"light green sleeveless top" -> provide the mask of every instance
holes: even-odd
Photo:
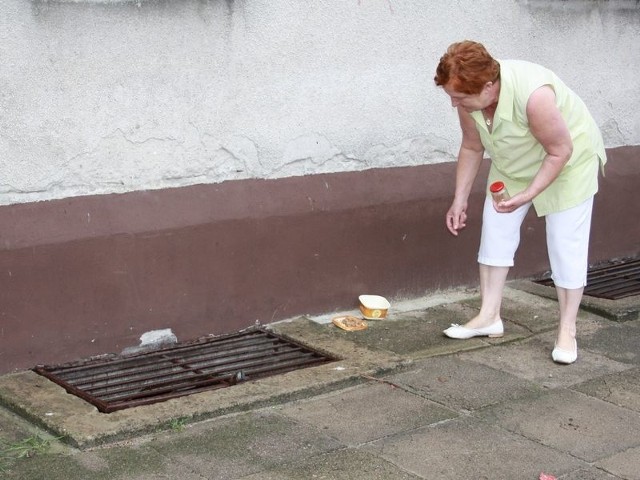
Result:
[[[538,171],[547,153],[530,132],[526,112],[527,101],[534,90],[544,85],[550,85],[555,91],[557,104],[570,132],[573,143],[573,154],[556,180],[533,200],[534,207],[539,217],[577,206],[598,191],[598,168],[606,163],[606,155],[601,134],[597,125],[582,100],[551,71],[537,64],[515,60],[499,61],[501,69],[501,84],[498,104],[493,121],[493,131],[489,132],[480,111],[472,112],[483,145],[492,162],[488,179],[488,185],[497,180],[503,181],[511,195],[524,190]]]

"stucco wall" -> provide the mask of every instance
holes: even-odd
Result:
[[[602,129],[607,147],[640,144],[640,113],[636,107],[640,92],[640,6],[637,1],[551,1],[477,0],[446,2],[415,0],[267,0],[84,1],[0,0],[0,204],[20,203],[82,195],[125,192],[249,178],[271,178],[454,161],[459,136],[455,116],[446,96],[432,84],[434,67],[449,43],[466,38],[482,41],[497,58],[522,58],[549,65],[586,100]]]

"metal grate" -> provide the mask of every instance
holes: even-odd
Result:
[[[107,413],[127,408],[155,403],[199,392],[228,387],[240,383],[338,360],[261,328],[254,328],[239,333],[215,337],[209,337],[193,342],[125,357],[117,356],[57,366],[36,366],[34,371],[48,378],[73,394],[96,406],[100,412]]]
[[[640,295],[640,259],[635,259],[631,260],[624,260],[620,262],[599,267],[589,269],[587,276],[587,285],[583,294],[595,297],[614,300],[636,295]],[[546,278],[535,282],[547,286],[553,286],[554,284],[550,278]]]

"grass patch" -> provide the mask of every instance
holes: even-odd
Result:
[[[172,419],[169,423],[169,425],[170,429],[174,431],[179,432],[184,430],[186,426],[186,419]]]
[[[46,453],[51,447],[51,441],[42,438],[36,435],[13,443],[7,443],[0,439],[0,473],[7,471],[10,466],[16,459],[27,458]]]

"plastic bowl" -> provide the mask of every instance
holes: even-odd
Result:
[[[360,310],[364,318],[369,320],[384,319],[387,315],[390,304],[386,298],[376,295],[359,295],[360,306]]]

